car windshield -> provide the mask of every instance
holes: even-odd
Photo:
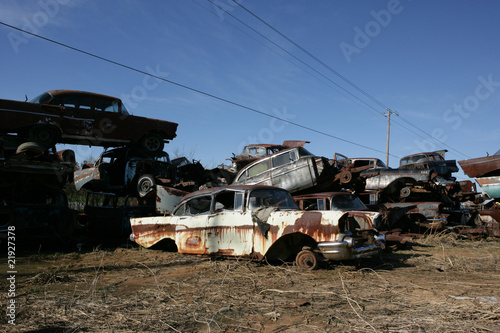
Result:
[[[332,198],[331,205],[331,210],[340,210],[344,211],[355,210],[362,210],[366,209],[366,206],[362,203],[360,199],[354,195],[345,193],[347,194],[345,194],[337,195]]]
[[[260,207],[276,207],[282,210],[286,210],[299,209],[291,196],[288,192],[284,190],[274,189],[256,189],[251,192],[249,198],[249,209],[253,210]]]
[[[154,157],[155,160],[160,162],[171,163],[168,153],[164,152],[163,152],[158,155]]]
[[[265,156],[266,154],[266,148],[264,147],[258,147],[253,146],[249,147],[246,147],[243,152],[242,155],[257,156]]]
[[[47,102],[52,96],[47,92],[45,92],[40,95],[34,98],[29,102],[34,103],[44,104],[47,103]]]

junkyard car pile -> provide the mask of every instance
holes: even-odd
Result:
[[[82,235],[99,242],[113,238],[125,241],[130,234],[135,242],[146,247],[165,246],[183,253],[248,257],[262,260],[295,261],[299,267],[314,269],[324,260],[344,260],[378,256],[388,240],[402,242],[430,231],[451,230],[477,237],[488,235],[498,237],[499,205],[496,200],[484,204],[484,198],[470,181],[457,182],[453,175],[458,169],[455,160],[445,160],[445,151],[418,153],[402,158],[398,168],[392,169],[376,158],[351,158],[336,153],[332,159],[314,154],[305,148],[306,141],[289,140],[279,144],[254,144],[246,146],[240,154],[231,157],[232,165],[206,170],[200,162],[181,157],[171,160],[163,145],[176,136],[177,123],[129,115],[121,101],[115,97],[68,90],[46,92],[30,102],[0,100],[0,129],[2,137],[0,160],[0,189],[2,229],[14,224],[30,235],[48,233],[59,238],[81,240]],[[55,152],[55,143],[102,146],[106,149],[97,160],[77,170],[73,151]],[[84,208],[79,213],[69,209],[63,188],[73,182],[76,189],[89,191]],[[471,172],[470,176],[491,183],[500,168],[489,170],[496,159],[489,159],[488,172]],[[50,211],[36,213],[35,204]]]

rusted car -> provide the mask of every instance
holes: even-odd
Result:
[[[448,227],[466,225],[473,223],[473,215],[471,211],[458,202],[448,203],[437,201],[429,201],[427,202],[393,203],[385,203],[379,206],[385,211],[389,211],[397,209],[405,209],[405,215],[403,219],[391,221],[391,225],[385,226],[390,229],[399,228],[404,230],[404,227],[413,232],[417,232],[431,230],[442,230]]]
[[[445,154],[448,150],[443,150],[439,151],[431,152],[426,152],[414,154],[401,158],[400,163],[399,169],[429,169],[444,181],[454,181],[457,179],[451,175],[459,171],[459,170],[455,160],[445,160]]]
[[[349,220],[351,224],[350,230],[363,230],[377,228],[381,225],[382,215],[376,211],[370,211],[367,207],[355,194],[348,192],[324,192],[320,193],[308,194],[295,196],[293,197],[300,209],[308,211],[313,210],[331,210],[335,211],[348,212]]]
[[[247,184],[252,185],[256,184],[263,185],[276,186],[285,189],[293,194],[307,193],[331,190],[334,185],[333,180],[338,171],[336,167],[331,165],[327,159],[323,157],[315,156],[303,147],[296,147],[283,150],[255,161],[242,169],[237,175],[232,184],[239,185]]]
[[[176,179],[176,170],[170,160],[169,155],[165,152],[159,153],[154,156],[149,155],[142,150],[132,146],[133,147],[117,148],[103,152],[93,165],[84,165],[82,169],[74,172],[74,179],[76,190],[83,188],[93,191],[98,191],[111,192],[122,195],[136,193],[142,198],[155,189],[155,184],[172,184]]]
[[[434,180],[435,176],[430,169],[369,169],[360,173],[360,177],[365,178],[365,184],[364,188],[365,194],[371,193],[374,199],[370,199],[370,203],[385,202],[398,202],[409,197],[413,194],[416,195],[418,194],[431,195],[434,188]]]
[[[191,161],[185,157],[179,157],[172,160],[172,163],[177,169],[178,180],[174,187],[188,192],[192,192],[207,187],[225,186],[232,183],[236,175],[232,168],[221,165],[212,169],[205,169],[199,161],[193,160]]]
[[[364,190],[364,183],[365,177],[360,176],[362,171],[373,169],[389,169],[379,158],[349,158],[344,155],[335,152],[334,159],[329,162],[338,168],[340,172],[335,175],[334,181],[339,182],[342,187],[360,191]]]
[[[172,122],[130,115],[121,100],[115,97],[86,92],[69,90],[52,90],[38,96],[29,102],[0,99],[0,133],[14,133],[39,143],[47,147],[53,147],[56,143],[75,144],[81,144],[106,147],[116,147],[131,144],[137,144],[152,155],[163,151],[165,141],[175,138],[178,124]]]
[[[291,140],[285,140],[282,145],[276,144],[252,144],[245,146],[243,150],[239,155],[235,155],[231,158],[232,166],[236,171],[240,171],[244,167],[250,163],[261,158],[274,154],[282,150],[290,148],[299,147],[304,147],[305,144],[310,142],[309,141]]]
[[[191,193],[184,197],[170,216],[163,216],[136,218],[130,220],[132,229],[131,239],[142,246],[148,248],[160,243],[181,253],[205,255],[221,255],[233,257],[247,257],[263,260],[295,261],[300,268],[315,269],[321,260],[345,260],[371,257],[379,254],[383,246],[383,236],[378,235],[375,230],[368,230],[361,234],[357,233],[349,222],[349,213],[341,211],[303,211],[298,208],[290,194],[281,188],[257,185],[235,185],[224,187],[206,189]]]

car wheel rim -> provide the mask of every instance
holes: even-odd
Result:
[[[161,144],[159,139],[155,137],[152,137],[147,140],[145,144],[146,148],[151,151],[157,151],[160,147]]]
[[[142,193],[146,193],[150,191],[152,187],[152,183],[148,180],[144,180],[140,185],[140,190]]]
[[[311,251],[305,250],[306,251],[302,251],[297,255],[296,262],[298,267],[302,269],[313,270],[317,268],[318,266],[318,261],[317,257],[315,253]]]

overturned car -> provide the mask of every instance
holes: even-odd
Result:
[[[317,268],[321,260],[346,260],[378,256],[383,246],[384,236],[378,234],[374,228],[358,234],[349,222],[349,214],[341,211],[303,211],[299,210],[290,194],[281,188],[257,185],[225,186],[206,189],[191,193],[184,197],[174,210],[172,216],[163,216],[134,218],[130,220],[132,230],[131,239],[140,245],[148,248],[161,243],[182,253],[206,255],[221,255],[235,257],[248,257],[262,260],[295,261],[300,268],[311,269]]]
[[[330,190],[335,186],[333,180],[338,170],[335,166],[332,166],[326,158],[314,155],[303,147],[296,147],[283,150],[276,153],[257,160],[249,164],[239,171],[233,183],[236,185],[266,185],[280,187],[288,191],[293,194],[299,194]]]

